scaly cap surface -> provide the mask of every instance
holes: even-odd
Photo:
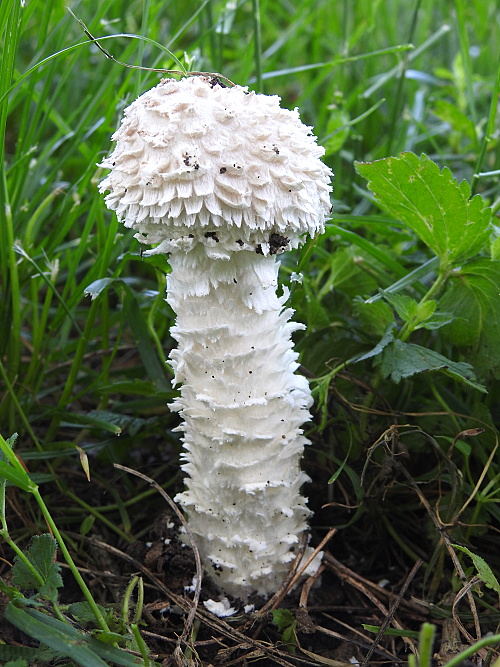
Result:
[[[278,253],[299,245],[301,235],[321,233],[330,208],[331,172],[320,160],[324,152],[307,126],[301,122],[297,110],[281,109],[279,97],[256,94],[241,86],[225,87],[215,78],[195,76],[179,80],[167,79],[135,100],[126,110],[121,126],[113,136],[116,146],[111,155],[102,162],[102,166],[111,170],[99,187],[101,192],[109,191],[104,200],[125,225],[136,230],[138,241],[150,244],[160,243],[159,251],[189,250],[201,241],[209,256],[222,258],[237,250],[254,250],[265,255]]]

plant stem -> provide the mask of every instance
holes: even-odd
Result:
[[[425,303],[431,300],[434,295],[439,291],[449,276],[449,271],[445,270],[440,270],[438,276],[426,294],[422,298],[418,304],[419,308]],[[399,332],[396,337],[404,342],[413,331],[417,321],[414,319],[405,323]]]
[[[4,527],[0,531],[0,538],[2,538],[14,552],[18,560],[21,561],[30,572],[41,588],[45,583],[45,581],[36,568],[27,557],[25,553],[16,544],[9,535],[5,522],[2,521]],[[50,600],[57,618],[63,622],[67,622],[63,615],[57,602]]]
[[[435,626],[429,623],[423,623],[421,629],[419,637],[419,667],[431,667],[432,661],[432,650],[436,628]]]
[[[92,611],[100,628],[105,632],[110,632],[109,628],[103,616],[90,591],[77,568],[57,526],[54,521],[37,487],[35,487],[31,492],[35,498],[53,535],[57,541],[64,558],[80,588]]]

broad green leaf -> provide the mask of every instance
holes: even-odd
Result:
[[[474,365],[484,373],[492,372],[496,373],[500,372],[500,260],[493,261],[485,258],[481,258],[464,266],[460,271],[454,272],[448,281],[448,288],[440,302],[440,309],[450,312],[455,319],[443,329],[443,333],[452,343],[462,346],[471,346],[474,351]]]
[[[453,362],[442,355],[430,349],[413,344],[405,343],[399,340],[395,340],[384,348],[382,355],[375,359],[375,364],[380,366],[383,377],[390,377],[394,382],[398,383],[403,379],[424,371],[440,371],[481,391],[486,392],[485,387],[477,382],[473,368],[470,364],[462,362]]]
[[[463,180],[459,185],[447,166],[440,171],[438,165],[425,155],[419,157],[412,153],[404,153],[397,157],[392,157],[369,163],[356,163],[356,169],[366,179],[380,206],[394,217],[404,222],[439,258],[443,269],[454,266],[475,256],[489,242],[491,212],[479,194],[470,199],[470,186]]]
[[[384,301],[366,302],[361,297],[354,299],[354,313],[361,323],[364,331],[374,336],[382,337],[386,331],[389,324],[394,322],[394,318],[393,313],[389,306]]]
[[[13,581],[15,585],[25,589],[35,589],[44,597],[53,601],[57,600],[57,589],[63,586],[63,582],[60,573],[60,566],[55,560],[57,548],[57,544],[50,534],[34,536],[29,547],[25,552],[26,557],[39,574],[43,581],[42,585],[30,570],[26,564],[16,556],[13,568]]]
[[[467,554],[472,560],[479,576],[486,586],[494,590],[498,594],[500,595],[500,585],[488,563],[481,557],[475,554],[465,547],[453,543],[453,547]]]

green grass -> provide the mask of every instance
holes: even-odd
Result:
[[[378,579],[392,566],[403,576],[419,557],[424,563],[413,593],[450,613],[449,593],[459,584],[447,543],[464,543],[499,573],[500,486],[498,455],[500,368],[500,270],[498,94],[500,88],[497,3],[492,0],[372,0],[267,0],[231,3],[104,0],[98,3],[71,1],[68,6],[117,61],[143,67],[214,72],[261,92],[280,95],[284,106],[297,108],[328,151],[325,159],[335,172],[332,219],[325,236],[283,260],[282,280],[290,284],[296,316],[308,329],[295,339],[316,398],[314,421],[307,429],[312,442],[305,465],[315,484],[309,493],[315,514],[313,534],[317,541],[331,525],[339,526],[338,541],[330,550],[357,563],[364,577]],[[90,41],[63,2],[2,0],[0,11],[0,432],[5,439],[18,432],[16,452],[25,463],[78,566],[100,569],[85,540],[94,535],[123,550],[136,540],[147,541],[162,510],[152,488],[113,470],[113,462],[140,468],[173,493],[183,485],[176,467],[181,444],[167,404],[174,395],[167,358],[173,342],[168,333],[175,317],[164,300],[166,257],[141,258],[137,243],[106,209],[96,187],[104,175],[97,165],[111,149],[110,139],[126,106],[162,76],[146,69],[128,69],[109,59]],[[448,166],[459,181],[465,179],[493,210],[492,225],[472,253],[447,265],[437,246],[395,209],[377,207],[362,169],[354,166],[406,152],[428,155],[440,168]],[[470,363],[483,392],[445,372],[411,372],[397,384],[389,366],[403,344],[406,357],[419,346],[456,363]],[[8,538],[24,550],[33,536],[47,531],[46,514],[29,503],[29,493],[7,486]],[[487,589],[476,600],[483,632],[494,631],[499,621],[498,599]],[[118,632],[145,658],[136,630],[125,623]],[[438,314],[450,314],[454,321],[436,328],[429,326],[433,301]],[[62,604],[84,600],[66,577]],[[386,350],[369,356],[392,324],[395,337]],[[1,577],[8,582],[13,553],[6,544]],[[107,588],[96,593],[99,603],[112,609],[115,599]],[[461,552],[456,556],[469,578],[475,573]],[[459,604],[472,636],[471,606]],[[289,282],[292,272],[302,273],[302,282]],[[407,624],[419,622],[408,612]],[[125,596],[126,580],[117,595]]]

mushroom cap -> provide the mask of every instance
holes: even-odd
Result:
[[[112,137],[117,147],[100,165],[111,170],[99,186],[101,192],[107,192],[105,203],[126,226],[137,231],[136,238],[143,243],[160,243],[159,251],[189,250],[201,241],[210,256],[223,257],[233,252],[245,249],[264,254],[276,254],[291,247],[297,247],[305,234],[316,235],[324,230],[324,222],[330,211],[331,170],[319,160],[324,152],[307,126],[301,122],[298,111],[280,108],[280,97],[257,94],[242,86],[226,87],[215,77],[194,76],[179,80],[165,79],[134,101],[125,111],[121,126]]]

